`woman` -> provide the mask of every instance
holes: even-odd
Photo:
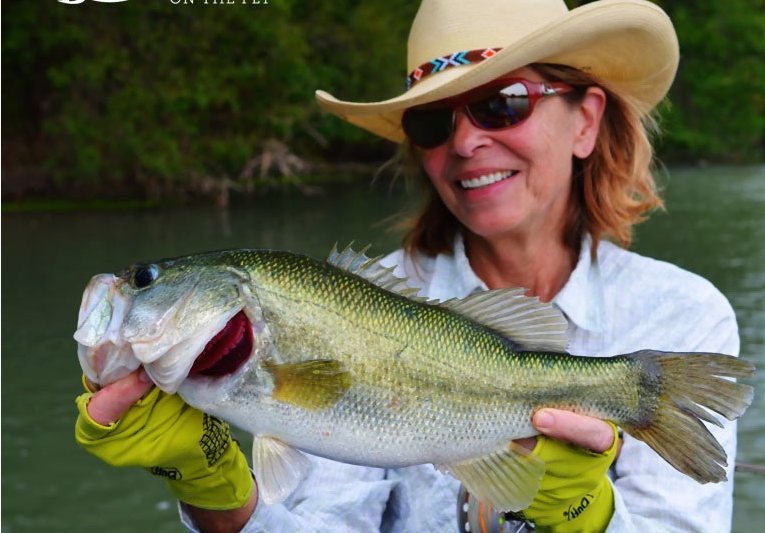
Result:
[[[601,0],[568,12],[562,0],[424,0],[409,37],[409,73],[406,93],[385,102],[366,104],[342,102],[321,91],[316,94],[322,107],[376,134],[415,148],[430,192],[429,205],[413,220],[402,249],[385,259],[430,298],[463,297],[477,290],[518,286],[559,307],[569,319],[571,353],[606,356],[646,348],[738,354],[738,336],[734,314],[724,297],[703,279],[672,266],[633,254],[602,238],[607,236],[623,247],[630,245],[631,226],[660,204],[650,172],[651,150],[643,124],[650,124],[649,112],[666,94],[678,65],[678,49],[673,27],[660,8],[640,0]],[[618,439],[611,424],[559,410],[543,409],[534,414],[534,425],[545,437],[521,443],[546,457],[548,469],[537,497],[524,514],[541,531],[729,531],[732,502],[732,483],[701,485],[674,470],[643,443],[626,436],[618,458],[607,476],[606,471],[617,454]],[[229,445],[221,463],[179,481],[161,471],[180,500],[187,525],[207,531],[323,531],[456,531],[459,481],[436,472],[430,464],[395,471],[346,465],[316,458],[313,473],[286,503],[267,507],[259,501],[236,446]],[[115,461],[116,450],[149,448],[162,441],[162,464],[199,461],[159,438],[144,439],[158,413],[171,413],[172,423],[162,423],[163,433],[193,440],[201,413],[152,392],[131,407],[152,386],[134,374],[96,394],[81,397],[77,439],[94,453],[113,463],[155,466],[160,459]],[[735,453],[735,423],[712,429],[733,464]],[[119,443],[110,451],[101,445],[105,438]]]

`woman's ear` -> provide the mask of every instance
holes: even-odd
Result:
[[[576,121],[576,125],[573,148],[573,155],[581,159],[588,157],[592,152],[594,148],[601,120],[606,104],[606,94],[600,87],[594,86],[590,86],[587,90],[578,108],[578,116]]]

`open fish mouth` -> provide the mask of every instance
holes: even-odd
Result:
[[[253,352],[253,335],[252,324],[244,311],[240,311],[229,320],[225,325],[206,345],[204,350],[196,357],[188,376],[197,375],[216,377],[228,375],[240,368]]]

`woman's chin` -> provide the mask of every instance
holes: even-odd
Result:
[[[493,239],[512,234],[521,230],[523,218],[519,214],[515,214],[511,208],[506,206],[499,212],[495,213],[489,210],[485,210],[477,213],[472,213],[467,216],[460,217],[460,221],[467,230],[476,237],[486,239]]]

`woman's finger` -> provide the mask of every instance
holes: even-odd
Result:
[[[557,439],[573,443],[598,453],[606,452],[614,443],[614,431],[609,424],[599,419],[577,414],[569,411],[546,408],[536,412],[532,421],[536,429],[544,434]]]
[[[87,407],[88,413],[95,422],[105,426],[117,420],[139,399],[152,388],[153,384],[143,368],[141,368],[125,377],[108,385],[96,392],[90,400]]]

